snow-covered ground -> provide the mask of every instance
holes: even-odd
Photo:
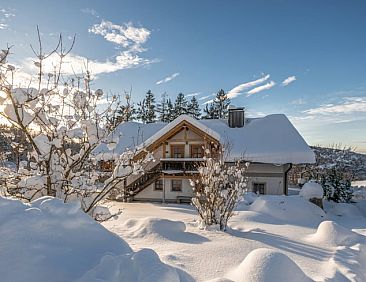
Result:
[[[123,208],[123,213],[118,219],[105,222],[104,226],[121,237],[136,251],[142,248],[152,248],[163,262],[186,271],[197,281],[205,281],[215,279],[219,281],[301,281],[366,281],[365,271],[366,267],[366,200],[353,205],[347,204],[325,204],[326,213],[316,206],[298,196],[261,196],[250,206],[241,203],[230,222],[228,232],[202,230],[197,227],[197,216],[193,207],[186,205],[142,203],[111,203],[114,209]]]
[[[117,218],[103,223],[104,227],[82,212],[77,204],[64,204],[60,200],[49,197],[39,199],[30,204],[24,204],[19,201],[0,197],[0,281],[89,281],[156,281],[169,282],[180,281],[184,282],[197,281],[277,282],[310,281],[366,281],[365,273],[366,263],[366,201],[360,201],[353,205],[345,204],[325,203],[325,212],[300,196],[260,196],[250,195],[246,202],[253,203],[249,206],[243,202],[238,206],[226,232],[214,230],[203,230],[198,228],[196,211],[189,205],[141,203],[108,203],[115,209],[123,208],[123,214]]]
[[[17,200],[13,200],[0,197],[0,282],[51,282],[78,281],[82,282],[105,281],[193,281],[189,275],[180,270],[162,263],[154,251],[145,249],[133,252],[128,244],[123,240],[107,230],[89,216],[80,210],[80,206],[73,204],[65,204],[60,200],[49,197],[41,198],[31,204],[24,204]]]

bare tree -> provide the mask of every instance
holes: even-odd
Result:
[[[10,51],[10,47],[0,52],[0,82],[1,102],[5,105],[0,114],[14,126],[21,130],[32,147],[27,163],[21,162],[20,166],[16,173],[5,182],[9,184],[7,190],[10,194],[29,201],[45,195],[58,197],[66,202],[76,200],[81,201],[81,208],[86,212],[94,215],[97,204],[104,199],[113,188],[120,183],[129,175],[140,173],[143,169],[142,164],[150,158],[150,154],[145,154],[146,158],[134,160],[135,152],[129,151],[119,156],[112,156],[116,167],[108,179],[102,183],[98,181],[100,174],[98,170],[98,155],[92,154],[93,150],[103,142],[110,143],[116,141],[110,139],[110,133],[112,129],[107,122],[115,114],[119,104],[117,97],[113,96],[111,100],[105,103],[104,94],[101,89],[91,90],[91,74],[87,69],[82,76],[63,74],[64,61],[70,52],[75,42],[75,37],[69,49],[63,46],[62,36],[60,35],[56,48],[47,53],[43,50],[40,34],[37,26],[38,36],[38,46],[37,51],[31,46],[36,58],[33,64],[37,69],[27,87],[15,87],[15,78],[17,73],[14,67],[7,62]],[[47,73],[46,62],[52,58],[53,62],[53,71]]]

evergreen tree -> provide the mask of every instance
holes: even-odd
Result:
[[[174,119],[178,117],[183,114],[187,114],[188,103],[183,93],[179,93],[176,98],[174,106],[174,111],[173,113]]]
[[[195,96],[193,96],[189,104],[188,103],[188,108],[187,110],[188,114],[197,119],[200,119],[201,115],[201,110],[199,106],[198,102]]]
[[[207,114],[203,117],[206,119],[218,119],[227,118],[228,116],[228,107],[230,103],[230,99],[227,96],[227,95],[223,89],[220,89],[216,95],[212,103],[206,105],[204,112]]]
[[[135,119],[136,111],[136,110],[131,102],[131,95],[127,93],[125,93],[126,105],[121,105],[117,111],[116,119],[116,123],[115,126],[122,122],[126,122],[131,121]]]
[[[146,118],[146,123],[152,123],[156,121],[155,104],[155,99],[154,94],[150,91],[152,90],[148,90],[148,91],[146,94],[145,100]]]
[[[144,123],[152,123],[156,121],[155,104],[155,99],[154,94],[150,91],[152,90],[148,90],[145,97],[142,101],[137,104],[138,108],[137,109],[137,118]]]
[[[230,99],[227,96],[227,95],[223,89],[220,89],[216,95],[216,96],[213,102],[213,106],[215,113],[215,115],[220,119],[229,117],[228,116],[228,107],[230,103]]]
[[[137,119],[144,123],[146,123],[147,119],[146,102],[146,101],[144,98],[142,101],[137,103]]]
[[[326,173],[322,175],[321,179],[321,183],[324,190],[324,195],[326,199],[331,200],[335,202],[344,202],[348,203],[352,200],[353,193],[350,180],[344,178],[344,174],[343,170],[338,169],[334,167]]]
[[[165,92],[162,96],[161,102],[157,105],[157,113],[159,114],[158,119],[160,121],[165,122],[169,122],[169,114],[168,101],[166,93]]]
[[[211,104],[206,104],[204,109],[205,115],[203,118],[206,119],[214,119],[218,118],[216,112],[214,108],[213,103],[209,103]]]
[[[167,118],[166,116],[167,120],[165,121],[169,122],[173,121],[175,118],[174,107],[172,102],[170,98],[167,101]]]

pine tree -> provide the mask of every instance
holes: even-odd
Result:
[[[218,119],[227,118],[228,116],[228,107],[230,103],[230,99],[227,96],[227,95],[223,89],[220,89],[216,95],[212,103],[206,105],[204,112],[207,114],[203,117],[206,119]]]
[[[204,109],[205,115],[203,118],[206,119],[214,119],[218,118],[215,110],[214,107],[213,103],[209,103],[211,104],[206,104]]]
[[[146,102],[146,101],[144,98],[142,101],[137,103],[137,119],[144,123],[146,123],[147,119]]]
[[[174,120],[175,119],[175,115],[174,108],[173,104],[170,98],[167,101],[167,114],[166,119],[167,117],[167,122],[170,122]]]
[[[227,96],[227,95],[223,89],[220,89],[216,95],[216,96],[213,102],[213,107],[215,111],[215,115],[220,119],[229,117],[228,116],[228,107],[230,103],[230,99]]]
[[[156,121],[155,104],[155,99],[154,94],[150,91],[152,90],[148,90],[145,97],[142,101],[137,104],[138,108],[137,109],[137,117],[141,122],[146,123],[152,123]]]
[[[183,93],[179,93],[176,98],[174,106],[174,115],[173,113],[174,119],[178,117],[183,114],[187,114],[188,102],[187,102]]]
[[[189,115],[197,119],[200,119],[201,115],[201,110],[199,106],[198,102],[195,96],[193,96],[189,104],[188,103],[188,107],[187,111]]]
[[[321,182],[322,186],[324,190],[324,194],[326,199],[331,200],[335,202],[344,202],[348,203],[352,200],[353,192],[351,186],[351,181],[348,179],[344,179],[343,170],[340,170],[335,167],[326,173],[322,175]]]
[[[136,111],[133,104],[131,102],[131,95],[127,93],[125,93],[126,105],[121,105],[117,111],[116,122],[115,126],[122,122],[126,122],[131,121],[135,119]]]
[[[167,122],[171,121],[169,119],[168,105],[168,101],[166,93],[165,92],[162,96],[161,101],[157,106],[157,110],[156,110],[159,115],[158,118],[159,121],[163,122]]]
[[[152,123],[156,121],[155,104],[155,99],[154,94],[150,91],[152,90],[148,90],[148,91],[146,94],[145,101],[146,119],[146,123]]]

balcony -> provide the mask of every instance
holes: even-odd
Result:
[[[166,174],[189,174],[198,173],[198,168],[200,164],[204,159],[202,158],[161,158],[160,160],[161,164],[162,172]]]

